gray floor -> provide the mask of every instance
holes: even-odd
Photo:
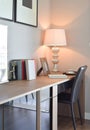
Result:
[[[5,124],[5,130],[36,130],[36,112],[34,111],[24,109],[9,107],[7,106],[5,109],[5,121],[4,126]],[[73,130],[72,119],[68,117],[59,116],[58,121],[58,130]],[[47,113],[42,112],[41,115],[41,130],[51,130],[49,129],[50,125],[49,118],[49,114]],[[79,119],[76,120],[77,130],[90,130],[90,121],[83,121],[83,125],[81,125]]]
[[[14,106],[16,103],[16,107],[15,108],[11,107],[8,108],[7,106],[5,109],[5,130],[36,130],[36,113],[37,112],[33,111],[36,107],[36,96],[34,92],[34,100],[31,95],[31,93],[28,97],[28,101],[27,103],[25,97],[20,98],[16,100],[14,100]],[[48,90],[45,90],[41,92],[41,105],[43,109],[42,108],[41,119],[41,130],[51,130],[49,129],[50,125],[49,118],[49,113],[46,111],[49,110],[49,100],[46,100],[49,94]],[[58,130],[73,130],[72,119],[67,117],[59,116],[58,121]],[[90,130],[90,121],[83,121],[83,125],[80,125],[80,121],[78,119],[76,120],[77,130]],[[30,110],[22,109],[20,109],[24,107],[26,108],[28,109]],[[45,111],[47,112],[42,112]],[[19,108],[20,106],[21,108]]]
[[[67,117],[59,116],[58,121],[58,130],[74,130],[73,128],[72,119],[69,117]],[[78,119],[76,119],[76,125],[77,129],[76,130],[90,130],[90,121],[88,120],[83,120],[83,125],[80,124],[80,120]]]
[[[33,111],[19,108],[15,107],[6,106],[4,110],[4,130],[36,130],[36,111]],[[41,130],[50,130],[49,127],[50,127],[49,124],[50,126],[49,119],[49,113],[41,112]],[[0,126],[0,130],[2,130],[1,125]]]

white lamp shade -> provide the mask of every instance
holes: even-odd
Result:
[[[66,46],[66,41],[65,30],[63,29],[48,29],[45,31],[44,44],[47,46]]]

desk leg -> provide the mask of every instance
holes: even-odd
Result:
[[[40,111],[40,91],[37,91],[36,94],[36,130],[41,130],[41,124]]]
[[[0,130],[4,130],[4,105],[1,105],[0,108],[0,116],[1,114],[0,119]]]
[[[55,84],[52,88],[52,130],[57,130],[58,128],[58,107],[57,98],[57,94],[58,86],[56,85]]]

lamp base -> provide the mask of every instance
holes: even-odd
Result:
[[[59,47],[52,47],[52,51],[53,55],[52,54],[53,59],[52,60],[53,66],[53,70],[51,71],[56,72],[60,71],[58,69],[58,65],[59,61],[58,59],[59,55],[58,57],[59,50]]]
[[[58,68],[58,64],[54,64],[53,69],[52,71],[55,72],[59,72]]]

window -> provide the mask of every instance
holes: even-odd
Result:
[[[8,81],[7,70],[7,26],[3,25],[0,25],[0,83],[7,82]]]

